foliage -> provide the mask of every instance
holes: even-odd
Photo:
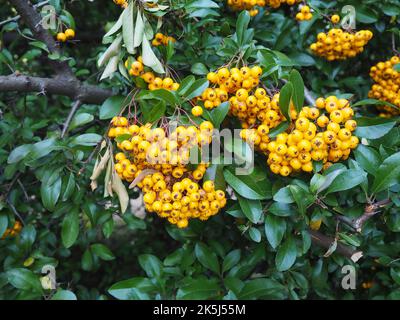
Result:
[[[65,137],[60,135],[73,101],[67,97],[30,93],[0,93],[0,236],[17,221],[23,222],[22,231],[15,236],[0,240],[0,299],[320,299],[400,299],[400,148],[399,117],[381,118],[374,105],[380,103],[367,98],[370,87],[369,68],[393,55],[392,40],[399,40],[400,5],[395,0],[306,1],[315,11],[312,20],[299,22],[294,19],[296,9],[283,6],[277,9],[260,8],[260,13],[254,17],[229,10],[224,1],[199,0],[173,0],[156,10],[146,10],[131,3],[122,19],[122,31],[113,29],[122,10],[111,1],[73,1],[51,0],[64,23],[76,27],[76,40],[63,44],[60,57],[50,55],[49,59],[66,61],[80,80],[112,89],[115,94],[101,105],[83,104],[74,116]],[[270,172],[262,154],[256,155],[254,172],[249,176],[235,176],[233,165],[214,168],[216,185],[229,184],[238,200],[229,200],[224,212],[206,222],[193,221],[187,229],[180,230],[149,214],[144,218],[131,205],[125,214],[121,214],[119,197],[104,197],[106,175],[98,176],[98,189],[92,191],[90,178],[111,118],[119,113],[131,96],[134,85],[123,67],[123,61],[136,52],[142,52],[145,65],[160,73],[170,70],[177,71],[181,85],[177,93],[142,90],[136,98],[141,102],[136,114],[152,121],[164,116],[171,118],[178,103],[190,114],[189,100],[204,91],[205,76],[236,57],[251,64],[260,64],[264,71],[262,81],[271,89],[283,89],[282,113],[286,112],[291,99],[297,109],[303,105],[305,85],[314,97],[334,95],[351,99],[358,125],[356,132],[362,143],[347,160],[324,170],[317,164],[312,172],[283,178]],[[327,24],[322,15],[338,14],[346,3],[356,7],[357,29],[371,29],[375,35],[358,58],[332,62],[313,56],[308,48]],[[0,28],[0,75],[18,73],[44,76],[49,74],[46,44],[32,39],[32,32],[20,21],[12,21]],[[237,121],[227,115],[227,110],[217,108],[203,115],[218,127],[239,128]],[[353,264],[357,273],[357,290],[343,290],[341,267]],[[158,32],[157,28],[177,39],[176,43],[154,48],[148,43],[147,34]],[[326,248],[320,247],[313,239],[310,225],[322,220],[320,232],[333,238]],[[385,200],[383,207],[371,207],[379,211],[357,230],[353,224],[372,204]],[[55,266],[57,289],[49,289],[41,270],[46,265]],[[340,244],[364,253],[356,263],[339,252]],[[0,21],[17,15],[10,2],[0,8]],[[129,191],[130,199],[140,197],[140,193]]]

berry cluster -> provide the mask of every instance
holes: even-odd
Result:
[[[199,164],[194,168],[189,167],[190,151],[195,147],[200,148],[211,143],[213,126],[209,121],[202,122],[198,128],[194,126],[179,126],[169,134],[162,128],[152,128],[151,123],[140,126],[135,124],[131,125],[126,117],[114,117],[112,121],[112,126],[107,134],[111,139],[125,134],[129,134],[128,138],[117,143],[117,147],[122,151],[115,155],[116,162],[115,170],[121,179],[131,182],[138,179],[137,186],[142,189],[146,209],[150,212],[154,212],[181,228],[187,227],[189,218],[198,218],[205,221],[211,216],[216,214],[226,205],[225,193],[221,190],[215,190],[213,181],[204,181],[201,188],[201,182],[208,166],[206,163]]]
[[[266,3],[269,6],[273,8],[279,8],[282,4],[286,4],[290,6],[292,6],[296,4],[297,3],[301,2],[303,0],[267,0]]]
[[[167,77],[163,79],[159,77],[156,77],[154,73],[150,71],[146,71],[143,62],[141,55],[135,60],[130,63],[129,59],[125,61],[125,66],[128,70],[130,75],[135,77],[140,76],[148,85],[148,89],[150,90],[163,89],[175,91],[179,89],[179,83],[174,82],[173,78]]]
[[[312,19],[313,15],[309,6],[305,5],[303,6],[301,6],[300,10],[301,11],[296,14],[296,20],[301,21],[307,21]]]
[[[393,56],[390,60],[383,62],[378,63],[370,69],[370,75],[374,82],[369,93],[369,97],[389,102],[399,107],[400,107],[400,72],[395,69],[395,66],[399,64],[400,60],[399,56]],[[387,116],[400,114],[398,110],[389,106],[381,106],[379,107],[383,112],[382,116],[389,115]]]
[[[325,168],[329,167],[332,163],[347,159],[352,149],[356,148],[359,142],[358,138],[351,135],[357,126],[356,122],[351,119],[354,113],[347,100],[343,99],[339,99],[335,96],[331,96],[325,99],[320,97],[316,102],[316,107],[303,107],[297,116],[295,111],[291,111],[293,122],[288,133],[286,132],[279,134],[269,142],[267,138],[268,132],[268,126],[263,124],[256,128],[246,129],[242,131],[242,138],[254,144],[257,149],[269,156],[267,162],[272,172],[283,176],[287,176],[293,172],[304,171],[310,173],[313,169],[312,161],[323,161]]]
[[[62,42],[67,42],[65,41],[70,40],[74,38],[75,38],[75,31],[73,29],[69,28],[70,29],[67,29],[63,32],[61,32],[57,33],[56,37],[57,41]]]
[[[260,7],[264,7],[266,4],[265,0],[228,0],[227,3],[230,8],[235,11],[239,11],[246,10],[249,12],[250,16],[254,16],[258,14],[260,12],[259,11],[256,6]]]
[[[238,92],[246,93],[256,87],[260,82],[259,78],[262,74],[262,70],[259,66],[249,67],[246,66],[241,68],[235,68],[229,69],[225,67],[220,68],[218,71],[208,73],[207,78],[213,87],[211,88],[207,88],[202,94],[200,98],[203,102],[205,109],[211,109],[217,107],[223,102],[228,101],[230,95],[234,95]],[[192,109],[192,115],[198,116],[203,113],[201,106],[197,106]]]
[[[22,228],[22,224],[18,221],[17,221],[13,224],[15,225],[11,228],[7,229],[1,237],[1,239],[4,239],[8,237],[12,237],[16,235],[20,232]]]
[[[352,34],[341,29],[333,28],[328,31],[328,33],[319,33],[317,37],[317,42],[311,44],[310,48],[314,54],[325,58],[329,61],[342,60],[353,57],[364,51],[364,48],[374,35],[370,30],[362,30]]]
[[[176,42],[176,40],[174,37],[170,36],[163,35],[162,33],[157,33],[152,41],[152,45],[154,46],[158,46],[163,45],[167,46],[170,41],[172,42]]]
[[[122,7],[122,8],[126,8],[128,5],[128,1],[126,0],[113,0],[114,3]]]

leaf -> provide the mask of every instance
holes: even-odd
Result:
[[[186,94],[187,92],[191,87],[195,81],[195,77],[192,75],[188,75],[190,76],[185,77],[181,82],[178,90],[177,93],[182,96]]]
[[[172,106],[175,106],[176,104],[180,104],[180,99],[175,92],[164,89],[156,89],[158,90],[149,91],[140,97],[141,100],[155,99],[166,102],[167,103]]]
[[[4,212],[0,212],[0,239],[1,239],[8,227],[8,217],[6,213]]]
[[[233,250],[226,255],[224,259],[222,268],[222,272],[225,272],[229,270],[233,267],[239,262],[241,257],[241,253],[240,249],[236,249],[234,250]]]
[[[204,109],[204,118],[205,118],[213,123],[214,127],[215,128],[219,128],[222,122],[223,122],[229,111],[230,106],[229,102],[224,102],[219,105],[219,106],[215,108],[210,111],[206,109]]]
[[[304,103],[304,83],[302,78],[300,74],[297,70],[294,69],[290,74],[289,79],[290,83],[292,83],[293,87],[293,101],[295,108],[297,112],[300,112],[303,107]]]
[[[61,192],[62,180],[60,176],[56,176],[58,177],[53,181],[49,181],[53,179],[49,179],[48,181],[43,181],[40,189],[43,206],[48,210],[50,211],[54,211],[57,202],[59,198]]]
[[[162,274],[162,267],[163,269],[162,263],[156,256],[149,254],[144,254],[139,256],[139,263],[144,271],[145,271],[148,277],[153,278],[160,278]]]
[[[215,279],[202,278],[204,277],[196,279],[187,279],[183,281],[178,290],[176,295],[176,299],[189,300],[202,300],[215,298],[219,295],[220,287]]]
[[[304,215],[306,212],[307,207],[315,201],[315,198],[310,193],[306,191],[302,188],[296,185],[290,185],[289,188],[293,198],[294,199],[296,203],[300,213]]]
[[[239,46],[242,46],[244,39],[244,35],[246,30],[247,30],[249,22],[250,22],[250,16],[247,10],[243,10],[239,15],[237,19],[236,25],[236,29],[237,41]]]
[[[190,100],[201,95],[208,87],[209,85],[209,81],[206,79],[199,79],[195,81],[185,93],[184,96],[187,100]]]
[[[286,240],[279,248],[277,252],[277,254],[275,258],[275,264],[278,271],[282,272],[287,270],[291,268],[295,262],[296,261],[297,251],[296,245],[294,240],[292,236],[288,236]]]
[[[290,186],[286,186],[278,190],[273,197],[273,200],[277,202],[290,204],[291,203],[295,202],[290,189]]]
[[[237,298],[241,300],[258,299],[284,299],[285,295],[285,287],[275,280],[263,278],[251,280],[246,281],[246,282],[239,294]]]
[[[8,271],[6,273],[9,283],[14,287],[21,290],[30,290],[36,292],[40,292],[42,291],[42,287],[38,276],[36,275],[31,271],[27,269],[21,268],[16,268]]]
[[[393,128],[396,123],[396,120],[392,118],[380,118],[376,117],[374,118],[360,117],[355,119],[357,123],[357,128],[355,132],[356,136],[369,139],[377,139],[382,137],[386,134]]]
[[[206,245],[200,242],[198,242],[195,247],[195,254],[200,263],[206,268],[216,273],[217,274],[219,274],[220,270],[220,266],[216,254],[209,249]]]
[[[267,214],[265,220],[265,232],[267,239],[270,244],[272,248],[276,249],[281,242],[286,231],[286,222],[283,218],[276,216],[272,214]]]
[[[109,78],[114,72],[118,70],[119,59],[118,56],[115,56],[111,57],[100,79],[100,81],[104,79]]]
[[[95,244],[91,245],[91,249],[93,253],[101,259],[107,261],[113,260],[116,258],[108,247],[102,244],[98,243],[99,244]]]
[[[371,147],[365,146],[361,144],[354,151],[355,158],[357,162],[364,170],[373,175],[375,175],[376,171],[379,166],[381,162],[380,156],[378,152],[374,149]]]
[[[352,107],[362,106],[369,105],[384,105],[389,106],[395,109],[399,109],[397,106],[386,101],[373,99],[366,99],[359,101],[353,104],[352,103]]]
[[[262,200],[267,199],[270,195],[270,189],[269,191],[270,184],[268,180],[266,180],[263,182],[259,182],[252,179],[252,175],[235,175],[234,170],[229,168],[225,168],[224,172],[224,176],[227,183],[240,195],[245,198],[253,200]]]
[[[165,113],[167,108],[166,103],[165,101],[161,100],[160,100],[153,103],[142,103],[140,104],[142,111],[143,117],[146,122],[151,123],[161,118]]]
[[[16,163],[23,159],[29,154],[32,149],[32,145],[28,144],[23,145],[19,146],[13,150],[10,154],[8,158],[7,163],[10,164]]]
[[[64,246],[64,247],[69,248],[75,243],[78,237],[79,233],[79,215],[77,211],[76,210],[72,210],[65,216],[62,223],[61,234],[61,239]]]
[[[146,37],[143,37],[142,46],[142,56],[144,65],[147,66],[152,69],[157,73],[164,74],[165,72],[163,67],[151,48],[149,41]]]
[[[118,36],[111,44],[107,49],[101,56],[98,60],[97,65],[98,63],[98,67],[101,67],[105,65],[112,57],[117,56],[118,56],[119,53],[121,48],[122,37],[120,36]]]
[[[202,63],[197,62],[192,65],[191,70],[192,73],[198,75],[206,75],[208,72],[208,70],[204,64]]]
[[[348,190],[353,188],[364,182],[367,176],[366,172],[362,170],[356,169],[349,169],[351,170],[344,171],[339,174],[332,182],[330,186],[328,188],[326,194]]]
[[[94,120],[94,116],[88,113],[80,113],[76,115],[75,115],[73,119],[70,124],[70,128],[71,130],[78,127],[91,122]]]
[[[371,189],[374,194],[387,189],[394,185],[399,183],[400,175],[400,152],[398,152],[385,159],[381,165],[378,168],[376,172],[376,176]]]
[[[287,82],[282,88],[279,95],[279,106],[282,113],[288,121],[289,120],[291,119],[289,110],[290,102],[292,97],[293,91],[293,85],[289,82]]]
[[[263,213],[262,210],[262,206],[260,200],[250,200],[242,197],[238,194],[236,194],[237,197],[239,201],[239,204],[242,210],[245,215],[250,221],[254,223],[258,223],[261,218]]]
[[[100,112],[99,117],[101,120],[110,119],[120,114],[121,111],[124,106],[124,101],[127,98],[121,95],[117,95],[119,96],[113,96],[106,99],[103,103],[100,108]]]
[[[117,195],[119,199],[121,209],[121,213],[125,213],[129,203],[129,196],[127,191],[119,176],[116,173],[114,169],[112,176],[112,181],[111,183],[112,189]]]
[[[138,278],[133,278],[116,283],[109,288],[108,293],[117,299],[122,300],[135,300],[139,299],[142,294],[150,292],[154,290],[155,288],[152,282],[148,278],[136,277]]]
[[[135,3],[131,1],[128,6],[124,11],[123,17],[122,20],[122,28],[123,40],[128,53],[133,54],[135,53],[134,38],[134,21],[135,7]]]
[[[73,146],[77,145],[84,146],[94,146],[102,140],[102,136],[98,134],[92,133],[87,133],[75,137],[72,139],[71,144]]]
[[[251,227],[249,230],[249,235],[252,240],[258,243],[261,241],[261,235],[260,231],[256,228],[255,227]]]
[[[123,18],[125,11],[123,11],[119,17],[117,21],[104,36],[103,38],[106,38],[116,33],[122,26]]]
[[[135,48],[139,46],[142,42],[144,34],[144,23],[142,17],[141,11],[139,10],[138,9],[134,33],[133,47]]]
[[[52,296],[51,300],[77,300],[77,299],[76,295],[72,292],[68,290],[64,290],[60,289]]]

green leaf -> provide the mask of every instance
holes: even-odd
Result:
[[[92,133],[87,133],[85,134],[84,134],[74,137],[71,142],[71,145],[90,146],[94,146],[102,140],[102,136],[98,134]]]
[[[248,27],[250,20],[250,16],[247,10],[243,10],[239,15],[237,19],[236,26],[236,32],[238,45],[241,46],[243,45],[244,37],[244,35]]]
[[[138,278],[133,278],[121,281],[113,285],[109,288],[108,293],[117,299],[122,300],[137,300],[141,298],[144,294],[153,291],[155,288],[152,282],[148,278],[136,277]]]
[[[367,173],[362,170],[356,169],[349,169],[351,170],[344,171],[339,174],[332,182],[330,186],[328,188],[326,194],[348,190],[353,188],[364,182],[367,177]]]
[[[195,254],[200,263],[206,268],[216,273],[217,274],[219,274],[220,270],[220,266],[216,254],[209,249],[205,244],[199,242],[199,243],[196,244],[195,249]]]
[[[10,154],[8,158],[7,163],[10,164],[16,163],[23,159],[30,153],[32,149],[32,145],[28,144],[23,145],[19,146],[13,150]]]
[[[275,202],[268,208],[268,212],[270,212],[275,215],[278,216],[284,217],[289,216],[296,214],[296,212],[290,204],[283,203],[279,202]]]
[[[219,295],[220,287],[216,279],[208,279],[203,277],[196,279],[188,279],[184,280],[177,292],[176,299],[189,300],[202,300],[215,298]]]
[[[116,258],[108,247],[102,244],[98,243],[99,244],[95,244],[91,245],[91,249],[93,253],[101,259],[107,261],[113,260]]]
[[[110,97],[105,100],[100,108],[100,112],[99,117],[102,120],[110,119],[120,114],[124,106],[124,102],[126,99],[126,97],[119,95],[118,96],[114,96]]]
[[[258,243],[261,241],[261,235],[260,231],[256,228],[255,227],[251,227],[249,230],[249,235],[252,240]]]
[[[382,100],[370,99],[365,99],[360,101],[359,101],[353,104],[352,103],[352,107],[362,106],[369,105],[384,105],[389,106],[395,109],[400,109],[395,105],[390,103]]]
[[[355,119],[357,122],[357,128],[355,132],[356,136],[365,138],[370,139],[377,139],[382,137],[386,134],[393,128],[397,121],[393,118],[381,118],[377,117],[373,118],[361,117]]]
[[[140,106],[142,111],[143,117],[145,121],[151,123],[161,118],[165,113],[167,108],[166,103],[165,101],[161,100],[154,102],[153,101],[148,103],[141,103]]]
[[[237,297],[241,300],[260,299],[285,299],[285,291],[286,291],[285,287],[275,280],[271,279],[261,278],[256,279],[247,281]]]
[[[354,151],[355,158],[357,162],[364,170],[373,175],[375,175],[376,171],[379,166],[381,162],[380,156],[378,152],[374,149],[370,147],[360,144]]]
[[[293,199],[292,193],[290,189],[290,186],[287,186],[280,189],[274,194],[273,199],[274,201],[278,202],[285,203],[289,204],[295,202],[294,197]]]
[[[265,220],[265,233],[268,241],[272,247],[272,248],[276,249],[281,242],[286,231],[286,222],[283,218],[276,216],[272,214],[267,214]]]
[[[199,63],[194,63],[191,68],[191,72],[194,74],[199,75],[206,75],[208,72],[208,70],[204,64],[197,62]]]
[[[190,76],[185,77],[181,82],[178,90],[177,91],[178,94],[182,96],[186,94],[188,90],[189,90],[196,80],[194,76],[192,75],[188,75]]]
[[[67,184],[65,188],[63,196],[62,195],[62,200],[65,201],[70,198],[70,197],[75,189],[76,184],[75,183],[75,178],[73,173],[71,172],[68,178]]]
[[[264,182],[254,180],[252,175],[235,175],[234,169],[230,168],[225,168],[224,172],[224,176],[227,183],[240,195],[245,198],[253,200],[263,200],[269,198],[270,194],[270,184],[268,180],[262,181]]]
[[[279,106],[282,113],[285,117],[287,120],[291,119],[289,109],[292,96],[294,90],[293,89],[293,85],[289,82],[287,82],[282,88],[279,95]]]
[[[42,291],[42,287],[38,276],[36,275],[31,271],[27,269],[21,268],[16,268],[8,271],[6,273],[9,283],[14,287],[21,290],[30,290],[36,292],[40,292]]]
[[[296,203],[300,213],[304,215],[306,212],[307,207],[315,201],[315,200],[314,196],[309,193],[302,188],[296,185],[290,185],[289,188],[293,198],[294,199]]]
[[[239,204],[244,214],[250,221],[254,223],[258,223],[262,216],[263,212],[262,213],[262,208],[261,201],[259,200],[252,200],[241,197],[238,193],[236,195],[239,201]]]
[[[228,253],[224,259],[222,268],[222,272],[225,272],[229,270],[233,267],[239,262],[241,257],[241,253],[240,249],[235,249]]]
[[[55,179],[51,179],[42,182],[40,190],[43,205],[46,209],[50,211],[54,211],[55,207],[60,195],[61,191],[62,181],[61,177],[59,177],[57,172],[57,176]]]
[[[304,83],[302,78],[300,74],[297,70],[294,69],[290,74],[289,79],[290,82],[293,86],[293,101],[295,108],[297,112],[300,112],[303,107],[304,103]]]
[[[175,92],[164,89],[156,89],[158,90],[148,91],[143,95],[139,97],[142,100],[152,99],[156,99],[164,102],[172,106],[175,106],[176,104],[180,104],[181,101]]]
[[[229,102],[224,102],[219,105],[219,106],[215,108],[210,111],[206,109],[204,109],[204,118],[205,118],[213,123],[214,127],[215,128],[219,128],[222,122],[223,122],[229,111],[230,106]]]
[[[186,100],[190,100],[201,95],[208,87],[209,85],[209,81],[206,79],[198,79],[193,83],[185,93],[183,96],[184,96]]]
[[[161,277],[162,273],[162,267],[163,269],[162,263],[156,256],[149,254],[144,254],[139,256],[139,263],[144,271],[145,271],[148,277],[153,278],[157,278]]]
[[[51,300],[77,300],[77,299],[76,295],[72,292],[68,290],[64,290],[60,289],[52,296]]]
[[[278,249],[277,254],[275,258],[275,263],[277,270],[281,272],[286,271],[292,267],[296,260],[297,252],[297,250],[295,242],[292,236],[288,236],[286,240],[283,243]]]
[[[3,236],[8,227],[8,217],[6,213],[4,212],[0,212],[0,239]]]
[[[79,215],[77,211],[76,210],[72,210],[67,214],[63,220],[62,225],[61,233],[61,237],[63,245],[67,248],[69,248],[74,244],[78,237],[79,233]]]
[[[80,113],[76,115],[71,122],[70,127],[71,130],[78,127],[91,122],[94,120],[94,116],[88,113]]]
[[[378,168],[376,172],[376,176],[371,189],[374,194],[387,189],[394,185],[399,183],[400,175],[400,152],[398,152],[385,159],[381,165]]]

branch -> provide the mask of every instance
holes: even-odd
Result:
[[[65,136],[67,132],[73,118],[75,114],[78,109],[82,104],[83,103],[79,100],[77,100],[74,104],[63,126],[63,129],[61,134],[61,138],[62,140]]]
[[[47,30],[43,28],[42,23],[42,18],[41,16],[32,5],[29,0],[9,0],[16,9],[29,28],[37,39],[45,43],[49,49],[50,53],[60,53],[59,47],[56,42],[52,35]],[[59,75],[63,77],[75,78],[75,77],[66,61],[49,60],[49,62],[55,72]]]
[[[308,89],[309,88],[304,87],[304,90],[305,98],[308,104],[312,106],[315,106],[315,100],[311,93]]]
[[[10,75],[8,76],[0,76],[0,92],[12,91],[25,92],[38,92],[44,94],[53,94],[67,96],[75,100],[79,100],[83,103],[101,104],[105,100],[112,95],[112,91],[110,90],[91,85],[87,85],[74,78],[73,79],[51,78],[46,78],[34,77],[19,75]]]
[[[367,221],[378,213],[379,213],[379,209],[391,203],[391,199],[386,199],[366,206],[364,213],[359,217],[355,219],[351,219],[347,217],[340,215],[337,216],[337,219],[343,222],[352,228],[356,231],[360,233],[361,232],[364,225]]]
[[[355,263],[363,256],[363,252],[358,250],[355,250],[350,247],[338,242],[337,241],[337,246],[335,252],[336,252],[350,259]],[[308,230],[311,236],[312,241],[316,244],[326,249],[329,249],[331,245],[335,240],[333,237],[329,237],[317,231],[312,230]]]

